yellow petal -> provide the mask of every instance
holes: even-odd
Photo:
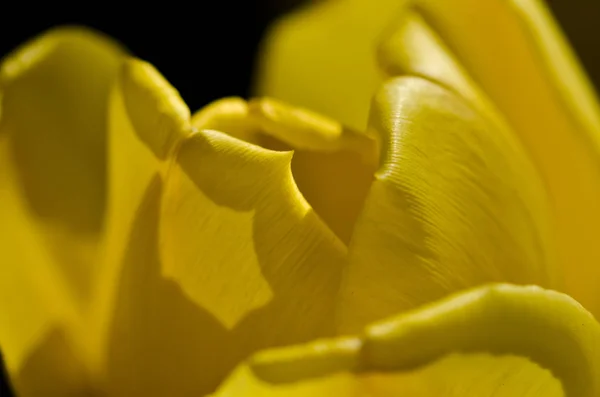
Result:
[[[261,352],[237,369],[218,391],[217,397],[235,396],[322,395],[356,396],[361,395],[386,396],[401,395],[436,396],[562,396],[564,391],[567,395],[592,397],[600,395],[600,326],[589,312],[568,296],[536,287],[523,287],[502,284],[481,287],[452,296],[446,299],[368,327],[359,337],[315,342],[307,345]]]
[[[175,148],[180,140],[191,133],[188,108],[176,92],[152,65],[139,60],[131,59],[122,64],[118,82],[111,93],[109,112],[109,149],[108,174],[109,178],[106,231],[102,243],[103,249],[102,265],[95,291],[95,301],[88,318],[90,331],[88,347],[97,366],[101,366],[110,354],[106,346],[111,330],[108,326],[118,320],[112,318],[116,303],[117,293],[132,293],[126,280],[126,272],[139,271],[139,266],[145,266],[153,246],[142,246],[146,241],[143,236],[137,237],[136,221],[144,211],[144,201],[158,200],[160,195],[156,188],[168,168],[168,161],[163,161]],[[130,254],[132,244],[139,248],[134,254]],[[149,213],[148,223],[153,219]],[[117,291],[124,288],[124,292]]]
[[[82,29],[65,28],[51,31],[29,43],[5,59],[0,70],[0,88],[2,100],[2,115],[0,133],[5,141],[14,175],[14,182],[33,220],[45,229],[44,243],[48,245],[48,255],[55,257],[78,300],[85,301],[90,287],[94,254],[93,247],[103,223],[106,194],[105,158],[106,154],[106,106],[109,88],[116,75],[121,54],[115,44],[96,34]]]
[[[249,118],[249,111],[247,102],[243,99],[238,97],[228,97],[213,102],[198,111],[192,115],[191,123],[193,127],[199,130],[207,129],[212,130],[222,131],[239,139],[249,142],[253,142],[256,138],[256,125]]]
[[[25,207],[22,198],[14,189],[14,175],[11,163],[7,161],[9,154],[5,141],[0,141],[0,190],[0,214],[2,221],[0,232],[0,242],[4,258],[2,262],[0,281],[0,343],[9,374],[14,377],[25,363],[32,352],[48,333],[59,327],[67,327],[73,332],[80,317],[76,303],[54,261],[48,257],[47,247],[43,243],[43,235]]]
[[[76,350],[78,348],[69,342],[70,338],[57,328],[46,334],[27,361],[11,379],[12,385],[18,396],[27,397],[45,396],[50,397],[81,396],[92,395],[97,392],[91,382],[90,372]]]
[[[451,292],[492,281],[506,281],[517,284],[535,284],[554,288],[559,283],[546,199],[539,180],[518,142],[482,117],[451,91],[419,78],[395,78],[385,84],[374,99],[371,114],[371,132],[381,137],[381,154],[380,165],[355,229],[349,250],[349,266],[342,286],[340,323],[343,330],[355,331],[366,324],[420,304],[438,299]]]
[[[370,99],[382,80],[374,55],[378,37],[402,6],[403,1],[387,0],[372,1],[364,0],[318,2],[287,16],[278,22],[272,29],[265,42],[257,82],[257,95],[269,96],[320,112],[358,130],[364,130],[367,120]]]
[[[194,115],[192,121],[195,127],[201,129],[220,129],[233,136],[266,148],[277,150],[294,150],[294,155],[291,163],[293,176],[302,194],[311,206],[333,232],[346,244],[349,240],[357,217],[362,206],[372,179],[375,168],[376,149],[374,140],[363,133],[355,131],[334,120],[306,109],[290,105],[271,98],[255,98],[247,103],[238,98],[228,98],[216,102]]]
[[[557,240],[566,280],[566,291],[595,313],[600,313],[600,302],[597,291],[600,284],[600,250],[595,249],[596,237],[600,232],[600,115],[597,99],[572,53],[542,1],[532,0],[491,1],[463,0],[451,2],[420,0],[417,8],[468,73],[504,114],[528,150],[541,174],[551,197],[559,235]],[[462,93],[463,89],[445,76],[435,76],[426,71],[431,78],[438,78]],[[423,63],[433,64],[439,61],[434,51],[423,55]]]
[[[272,99],[265,98],[252,100],[249,105],[251,117],[255,120],[259,128],[269,138],[258,139],[263,145],[280,149],[294,149],[294,157],[292,161],[292,172],[301,192],[315,211],[346,245],[351,238],[356,220],[361,210],[375,171],[376,157],[376,148],[375,141],[363,133],[349,129],[337,121],[302,108],[290,106]]]
[[[0,341],[11,377],[17,375],[32,352],[51,332],[63,332],[77,353],[85,343],[81,337],[82,315],[88,307],[95,266],[96,248],[104,221],[106,190],[105,160],[106,150],[106,104],[109,88],[115,77],[122,51],[115,43],[93,32],[76,28],[64,28],[51,31],[27,44],[3,60],[0,70],[0,192],[0,249],[3,253],[1,276]]]
[[[319,397],[337,396],[342,397],[357,397],[361,396],[378,397],[412,396],[425,397],[469,397],[560,397],[564,396],[560,382],[544,369],[522,357],[506,356],[492,356],[488,354],[467,354],[463,355],[451,355],[435,361],[416,370],[408,370],[401,372],[376,372],[370,373],[334,372],[323,377],[307,377],[296,383],[287,383],[276,381],[264,381],[252,368],[242,367],[236,371],[226,385],[216,396],[221,397],[275,397],[279,396],[294,397],[314,396]]]
[[[378,44],[377,58],[380,66],[388,76],[409,75],[414,75],[428,79],[454,90],[460,94],[481,112],[493,113],[498,119],[502,117],[472,79],[442,41],[420,15],[412,9],[407,9],[393,24],[389,26]]]
[[[257,349],[305,341],[334,332],[333,313],[346,249],[311,210],[297,190],[290,171],[291,153],[272,152],[214,131],[206,130],[194,135],[182,143],[163,186],[156,186],[165,193],[161,204],[160,229],[147,223],[158,216],[140,215],[140,229],[149,237],[139,249],[147,252],[147,260],[128,270],[126,292],[118,311],[116,324],[127,336],[114,341],[115,363],[125,374],[135,364],[136,373],[119,386],[128,391],[143,390],[145,395],[209,393],[238,362]],[[147,251],[148,246],[160,247],[160,251]],[[142,288],[139,279],[146,280]]]
[[[189,112],[181,99],[152,66],[137,60],[130,60],[123,63],[120,75],[111,95],[108,116],[109,141],[107,218],[104,238],[101,242],[102,254],[96,282],[92,291],[93,301],[75,328],[68,322],[70,333],[63,336],[60,330],[50,329],[39,341],[26,363],[13,374],[19,392],[26,396],[38,396],[41,389],[47,392],[43,395],[55,396],[93,394],[108,391],[118,396],[121,378],[132,372],[112,363],[116,354],[112,349],[126,338],[117,322],[122,315],[123,305],[129,302],[128,295],[150,290],[150,286],[135,284],[137,290],[131,291],[129,275],[133,272],[133,277],[143,281],[143,272],[140,267],[149,266],[149,258],[155,245],[148,242],[143,233],[157,231],[149,227],[141,231],[137,228],[140,217],[148,224],[154,219],[146,201],[161,199],[156,187],[169,165],[156,156],[172,152],[177,142],[190,133]],[[52,305],[55,299],[38,302],[38,306],[31,305],[43,315],[59,317],[62,322],[72,319],[61,305]],[[62,289],[51,273],[40,274],[40,285],[26,285],[20,294],[44,292],[49,288]],[[50,371],[49,368],[58,358],[62,367]],[[137,322],[145,314],[137,311],[131,318]],[[37,256],[32,264],[42,263]],[[155,122],[154,129],[148,119]],[[12,341],[6,348],[13,348]],[[24,304],[20,310],[28,309]]]
[[[68,232],[94,234],[102,227],[105,199],[106,113],[107,99],[110,86],[116,76],[120,57],[120,49],[107,39],[92,32],[75,28],[64,28],[51,31],[27,44],[4,60],[0,72],[0,89],[2,93],[2,113],[1,134],[9,134],[11,148],[24,198],[33,213],[43,221]]]
[[[104,326],[108,314],[114,311],[111,326],[105,333],[107,391],[119,395],[143,394],[147,396],[211,392],[233,366],[253,351],[261,348],[303,341],[334,333],[333,312],[346,249],[311,210],[298,191],[290,171],[291,153],[273,152],[211,130],[200,131],[185,139],[190,130],[187,109],[159,77],[144,64],[132,63],[124,73],[111,107],[112,157],[106,271],[102,279],[102,291],[117,292],[99,299],[95,318],[99,327]],[[194,118],[195,123],[219,125],[220,110],[217,104]],[[227,115],[237,114],[236,99],[220,102],[233,109]],[[133,111],[127,103],[145,107]],[[139,117],[158,121],[153,125]]]

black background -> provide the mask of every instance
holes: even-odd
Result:
[[[152,63],[180,92],[192,111],[220,97],[234,95],[247,97],[258,44],[268,24],[277,16],[301,2],[297,0],[211,1],[201,0],[186,6],[173,1],[160,2],[156,7],[143,6],[124,13],[127,6],[123,0],[119,5],[105,3],[79,2],[79,6],[71,6],[60,11],[54,1],[52,10],[44,10],[34,4],[11,2],[9,9],[3,4],[0,16],[0,56],[7,53],[26,40],[54,26],[65,24],[86,25],[106,33],[120,41],[135,55]],[[600,86],[600,0],[546,0],[569,38],[596,87]],[[0,397],[7,397],[11,395],[4,377],[0,375]]]

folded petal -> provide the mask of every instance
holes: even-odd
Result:
[[[79,354],[85,344],[81,329],[83,325],[82,317],[90,302],[98,243],[103,226],[106,196],[105,158],[106,154],[106,104],[110,85],[115,77],[122,51],[115,43],[95,33],[80,28],[64,28],[51,31],[27,44],[3,60],[0,70],[0,220],[0,248],[3,253],[0,281],[0,341],[11,376],[15,376],[27,362],[29,355],[56,328],[65,334]]]
[[[291,172],[291,153],[270,151],[211,130],[203,130],[183,142],[171,167],[164,188],[159,237],[161,270],[166,278],[162,285],[176,284],[182,289],[151,307],[156,319],[149,324],[140,323],[133,346],[163,344],[162,352],[150,364],[165,369],[174,367],[172,357],[177,357],[176,371],[169,370],[167,375],[157,380],[162,386],[148,382],[150,372],[136,380],[150,391],[154,389],[210,392],[239,361],[258,349],[294,343],[334,333],[333,317],[336,297],[347,250],[314,213],[299,192]],[[156,339],[138,338],[149,325],[156,328]],[[176,314],[182,319],[164,322],[160,317]],[[148,299],[141,299],[135,304],[147,307]],[[186,330],[183,338],[175,322]],[[172,340],[164,346],[164,338]]]
[[[142,393],[146,396],[204,394],[210,392],[237,363],[257,349],[304,341],[334,333],[333,312],[346,249],[312,211],[299,192],[290,171],[291,153],[270,151],[212,130],[192,132],[187,108],[173,89],[147,64],[132,60],[125,67],[112,99],[110,117],[111,136],[110,189],[105,264],[92,321],[100,331],[95,345],[106,370],[106,391],[112,395],[129,395]],[[212,106],[207,117],[214,127],[218,125],[219,109]],[[197,115],[193,122],[203,124],[202,117]]]
[[[349,249],[349,264],[341,290],[340,325],[342,330],[354,332],[368,323],[421,304],[438,299],[449,293],[492,281],[539,285],[555,288],[560,282],[555,256],[547,198],[538,177],[519,144],[514,138],[479,114],[458,96],[450,91],[421,78],[395,78],[386,83],[374,99],[371,114],[371,133],[380,137],[381,152],[380,165],[357,223]]]
[[[376,65],[374,53],[379,36],[405,1],[382,0],[378,1],[351,0],[319,2],[282,18],[272,29],[265,40],[257,82],[257,95],[269,96],[320,112],[358,130],[364,130],[367,121],[369,101],[383,79]]]
[[[375,170],[376,156],[376,148],[374,140],[365,134],[351,129],[337,121],[304,108],[293,106],[271,98],[256,98],[246,102],[238,98],[227,98],[214,103],[194,115],[192,122],[195,127],[201,129],[218,129],[238,138],[269,149],[281,151],[293,150],[294,154],[291,163],[293,177],[301,193],[317,214],[342,241],[347,244],[351,237],[356,219],[362,207]]]
[[[240,396],[323,395],[353,396],[366,394],[375,396],[408,395],[431,396],[562,396],[564,391],[569,396],[598,396],[600,391],[600,326],[589,312],[568,296],[540,288],[498,284],[467,291],[368,327],[359,336],[320,341],[306,345],[261,352],[239,367],[217,392],[218,397]]]
[[[412,22],[402,22],[394,44],[384,49],[383,60],[389,66],[394,64],[405,73],[416,73],[437,81],[454,89],[469,99],[473,97],[473,82],[477,82],[474,91],[483,92],[503,115],[522,141],[538,168],[549,192],[559,235],[557,241],[566,281],[565,290],[595,313],[600,313],[600,302],[597,291],[600,284],[600,251],[594,248],[600,220],[600,114],[596,96],[564,38],[543,3],[537,0],[486,1],[464,0],[449,2],[430,0],[416,1],[416,10],[424,19],[419,28]]]

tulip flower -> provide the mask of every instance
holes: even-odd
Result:
[[[566,291],[598,316],[600,312],[599,286],[600,282],[600,250],[594,249],[596,236],[600,234],[600,113],[597,99],[569,47],[541,0],[478,1],[474,0],[435,1],[431,0],[366,2],[349,0],[344,2],[323,2],[291,15],[276,25],[265,46],[266,55],[260,69],[259,92],[327,114],[359,130],[365,129],[371,96],[380,86],[373,68],[342,67],[341,63],[363,65],[366,52],[371,63],[379,66],[381,78],[400,75],[419,76],[449,88],[468,101],[506,133],[516,136],[533,163],[545,187],[554,226],[556,259]],[[345,91],[355,83],[363,88],[355,96]],[[352,108],[345,108],[346,102],[352,102]],[[314,39],[327,36],[330,40]]]
[[[593,244],[600,192],[597,103],[543,8],[533,1],[457,0],[451,3],[421,1],[413,8],[348,0],[318,3],[282,21],[267,42],[258,87],[261,98],[224,98],[192,114],[175,89],[150,64],[130,57],[113,41],[84,29],[54,29],[5,58],[0,69],[0,246],[4,256],[0,286],[0,345],[13,386],[21,396],[292,396],[297,395],[600,396],[600,347],[598,251]],[[390,78],[374,77],[370,45]],[[349,54],[355,59],[332,56],[317,67],[310,54]],[[320,47],[309,51],[316,37]]]

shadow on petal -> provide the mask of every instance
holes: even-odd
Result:
[[[99,395],[94,389],[87,371],[63,332],[55,328],[46,334],[40,344],[31,354],[25,362],[13,381],[14,387],[19,396],[28,397],[93,397]]]
[[[166,317],[158,321],[168,325],[172,316],[193,318],[207,317],[197,333],[182,328],[167,330],[175,341],[189,345],[184,350],[187,358],[177,360],[167,348],[155,357],[175,362],[187,370],[197,371],[197,377],[183,371],[171,371],[177,377],[163,383],[172,394],[175,386],[187,392],[210,393],[241,360],[259,349],[302,342],[334,334],[334,308],[345,256],[344,247],[305,203],[293,183],[289,166],[290,154],[270,152],[216,132],[206,131],[193,136],[183,142],[174,163],[170,166],[164,190],[159,243],[163,275],[179,286],[186,300],[170,300]],[[197,310],[186,314],[178,310],[192,301]],[[196,320],[185,319],[182,325],[196,328]],[[170,337],[157,333],[155,344]],[[145,242],[143,247],[156,246],[156,240]],[[153,389],[144,387],[144,392],[154,393]],[[159,315],[154,308],[151,314]]]
[[[146,192],[131,230],[129,246],[124,261],[109,345],[108,372],[108,391],[112,396],[145,395],[152,396],[171,395],[187,395],[194,392],[200,393],[207,389],[205,385],[218,381],[207,376],[196,362],[209,361],[213,367],[225,370],[221,351],[227,349],[228,334],[215,318],[186,297],[176,282],[161,277],[158,247],[159,209],[162,184],[159,178],[155,177]]]

